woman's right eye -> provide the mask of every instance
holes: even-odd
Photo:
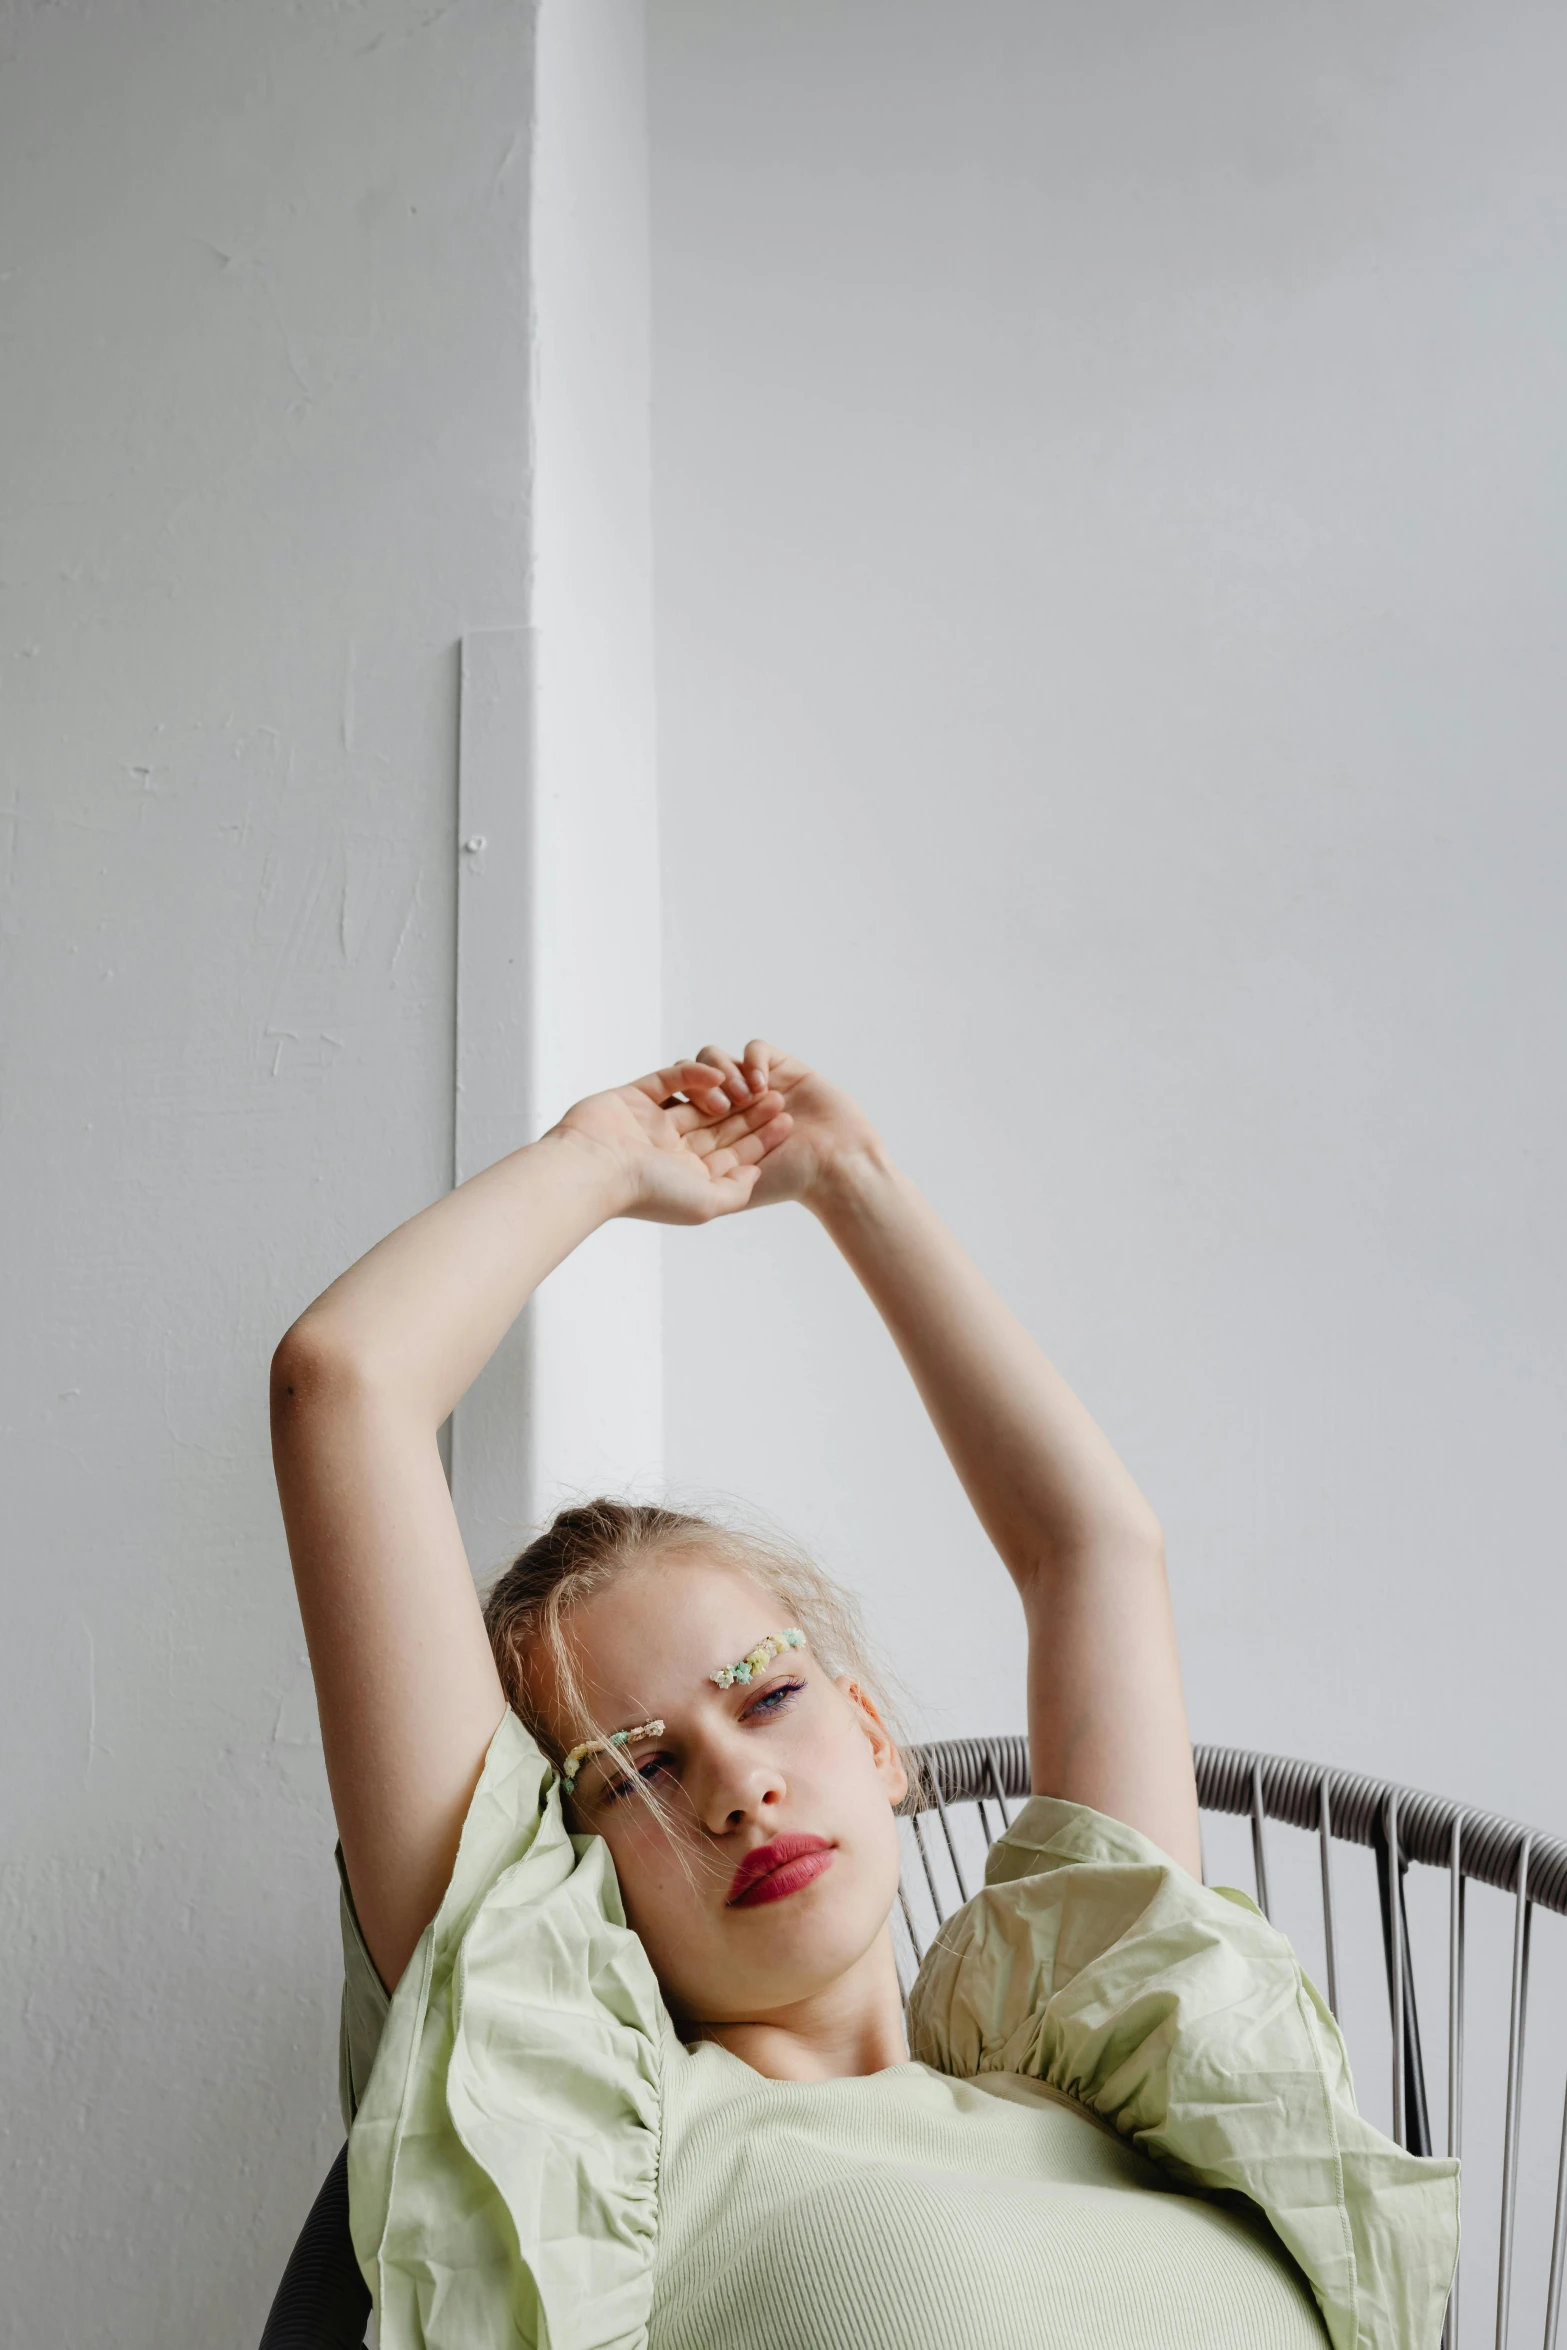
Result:
[[[612,1803],[619,1802],[629,1794],[638,1780],[644,1785],[648,1785],[668,1758],[662,1754],[656,1754],[645,1759],[634,1774],[618,1777],[606,1788],[605,1801]]]

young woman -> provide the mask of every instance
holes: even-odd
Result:
[[[388,2350],[649,2345],[658,2350],[1308,2350],[1435,2350],[1456,2250],[1456,2165],[1407,2157],[1358,2118],[1338,2031],[1284,1942],[1243,1898],[1202,1888],[1194,1781],[1158,1523],[1099,1429],[958,1247],[847,1095],[763,1041],[735,1058],[717,1048],[575,1105],[553,1129],[393,1232],[322,1294],[281,1341],[272,1376],[276,1472],[319,1698],[345,1890],[345,2080],[354,2236]],[[566,1512],[503,1574],[481,1612],[442,1473],[436,1433],[541,1279],[610,1216],[689,1224],[783,1200],[812,1210],[880,1310],[1022,1604],[1034,1797],[990,1855],[986,1889],[943,1930],[904,2012],[890,1941],[906,1771],[844,1597],[805,1562],[692,1517],[606,1501]]]

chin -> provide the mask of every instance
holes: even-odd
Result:
[[[765,2003],[768,2008],[788,2006],[820,1994],[862,1962],[875,1945],[885,1927],[888,1911],[833,1914],[825,1903],[814,1916],[802,1905],[788,1921],[778,1918],[774,1932],[758,1938],[723,1975],[722,1992],[725,2004],[739,2013]],[[777,1910],[796,1907],[793,1902],[758,1912],[758,1918],[774,1919]]]

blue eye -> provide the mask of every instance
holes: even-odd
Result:
[[[783,1710],[783,1703],[806,1687],[803,1681],[795,1680],[778,1686],[762,1695],[742,1718],[749,1720],[759,1715],[766,1716]]]

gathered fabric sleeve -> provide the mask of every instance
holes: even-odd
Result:
[[[645,2350],[656,2232],[664,2006],[640,1940],[628,1929],[607,1845],[566,1831],[554,1770],[509,1710],[493,1738],[464,1825],[451,1883],[384,2012],[368,2081],[347,2083],[357,2100],[349,2142],[350,2219],[356,2253],[372,2293],[385,2350]]]
[[[1262,2211],[1309,2281],[1335,2350],[1436,2350],[1457,2256],[1458,2163],[1408,2155],[1358,2115],[1346,2052],[1336,2023],[1284,1939],[1241,1892],[1206,1888],[1139,1833],[1086,1807],[1043,1796],[1031,1798],[988,1856],[985,1889],[947,1924],[924,1960],[908,2009],[912,2055],[960,2078],[997,2070],[1035,2078],[1109,2122],[1189,2187],[1245,2197]]]

